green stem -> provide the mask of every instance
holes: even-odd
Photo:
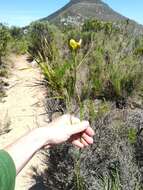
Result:
[[[79,149],[78,154],[75,159],[74,170],[75,177],[76,187],[77,190],[83,190],[83,181],[81,177],[80,166],[80,160],[82,152],[82,151],[83,150]],[[76,88],[77,72],[77,59],[76,52],[74,52],[72,53],[73,59],[73,66],[72,71],[73,69],[74,84],[73,83],[74,87],[74,91],[73,96],[77,96],[78,100],[78,103],[80,107],[80,120],[83,120],[83,107],[81,103],[80,97],[77,93],[76,95],[77,88]],[[71,106],[70,104],[72,100],[72,99],[73,98],[68,96],[68,107],[70,111],[71,114],[71,110],[72,111],[70,106]],[[72,124],[72,121],[71,122]]]
[[[80,162],[81,164],[80,160],[82,152],[82,149],[79,149],[78,156],[76,157],[75,170],[76,180],[77,190],[83,190],[84,186],[83,185],[83,181],[81,176],[80,167]],[[81,104],[80,97],[78,97],[79,101],[80,109],[80,120],[83,120],[83,105]]]

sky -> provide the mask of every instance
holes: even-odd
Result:
[[[54,12],[65,5],[65,4],[69,2],[69,0],[22,0],[24,1],[16,0],[0,0],[0,22],[10,25],[22,26],[26,26],[27,25],[31,22],[47,16]],[[127,17],[136,21],[141,24],[143,24],[143,0],[102,0],[106,3],[112,8],[116,11]]]

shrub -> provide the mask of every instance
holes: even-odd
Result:
[[[139,56],[143,56],[143,36],[142,36],[138,38],[136,38],[134,46],[135,46],[134,49],[134,53],[135,55],[141,57]]]
[[[16,27],[17,26],[13,26],[8,30],[10,30],[10,34],[13,39],[21,39],[22,38],[24,33],[22,28]]]
[[[15,54],[23,54],[27,53],[28,47],[28,42],[27,35],[24,31],[24,29],[17,27],[14,26],[9,29],[11,35],[11,39],[9,43],[9,52],[11,52]]]
[[[82,119],[84,118],[88,119],[96,131],[95,143],[91,148],[82,152],[67,146],[56,147],[50,153],[51,159],[49,163],[50,169],[45,171],[43,182],[51,189],[60,187],[62,189],[84,189],[84,186],[90,190],[96,189],[101,190],[109,189],[114,190],[128,189],[126,190],[140,189],[140,173],[137,164],[134,159],[135,146],[137,139],[137,134],[134,130],[135,126],[140,128],[142,122],[137,121],[140,116],[137,113],[137,119],[134,113],[132,117],[127,112],[115,109],[117,108],[124,108],[118,104],[126,105],[127,99],[137,92],[139,86],[141,86],[143,80],[142,59],[135,54],[135,39],[125,31],[121,31],[117,32],[111,24],[98,21],[99,22],[88,23],[92,26],[85,25],[82,30],[77,30],[66,31],[64,38],[60,38],[60,43],[58,43],[51,26],[40,23],[32,32],[31,37],[35,35],[33,48],[32,55],[37,61],[45,78],[45,83],[48,88],[49,100],[53,103],[51,107],[51,113],[59,111],[61,109],[63,112],[68,111],[77,115]],[[68,43],[71,38],[76,40],[83,39],[83,43],[80,49],[74,50],[68,47]],[[65,173],[63,167],[67,166],[67,161],[69,168]],[[67,155],[66,160],[63,160],[63,155]],[[54,158],[56,158],[56,165]]]
[[[105,34],[110,35],[111,33],[119,31],[119,30],[116,25],[115,26],[113,22],[108,22],[92,19],[92,20],[90,19],[84,22],[86,23],[83,24],[82,31],[85,32],[85,31],[88,32],[99,32],[103,31]]]
[[[2,24],[0,24],[0,64],[2,64],[2,57],[6,54],[8,42],[10,39],[10,34],[8,28]]]
[[[24,54],[26,54],[28,49],[28,41],[27,40],[24,36],[20,39],[12,39],[9,45],[9,49],[11,49],[9,51],[15,54],[21,54],[19,55]]]
[[[29,34],[29,38],[28,38],[30,43],[29,46],[28,50],[31,55],[35,58],[39,57],[39,54],[43,61],[52,60],[53,56],[53,51],[52,46],[54,35],[52,29],[52,27],[47,23],[49,22],[35,22],[31,24],[30,27],[28,34]]]
[[[94,96],[93,97],[110,99],[115,100],[119,99],[122,97],[126,98],[132,95],[138,88],[141,84],[143,79],[142,76],[143,71],[142,66],[141,60],[136,56],[134,56],[134,40],[130,41],[130,38],[126,39],[126,41],[121,41],[123,40],[123,36],[121,34],[120,38],[117,38],[118,35],[114,36],[113,35],[111,39],[104,38],[104,35],[98,34],[97,33],[94,39],[95,46],[90,57],[88,61],[89,63],[89,76],[88,81],[90,81],[92,92],[90,93]],[[101,41],[101,38],[105,40],[104,44],[102,39]],[[120,44],[120,49],[119,47]]]

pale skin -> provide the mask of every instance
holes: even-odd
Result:
[[[73,116],[69,115],[64,115],[62,116],[51,123],[46,126],[48,127],[42,127],[31,130],[31,131],[20,138],[15,142],[6,147],[5,150],[10,154],[14,161],[16,168],[17,175],[24,167],[37,151],[44,147],[48,148],[54,145],[63,143],[64,142],[68,141],[74,145],[80,148],[83,148],[93,143],[93,139],[94,133],[93,129],[90,126],[88,121],[81,121],[77,118]]]

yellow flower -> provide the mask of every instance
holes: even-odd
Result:
[[[70,42],[71,43],[69,43],[73,50],[75,50],[81,47],[82,39],[79,40],[79,42],[77,42],[73,39],[71,39]]]

